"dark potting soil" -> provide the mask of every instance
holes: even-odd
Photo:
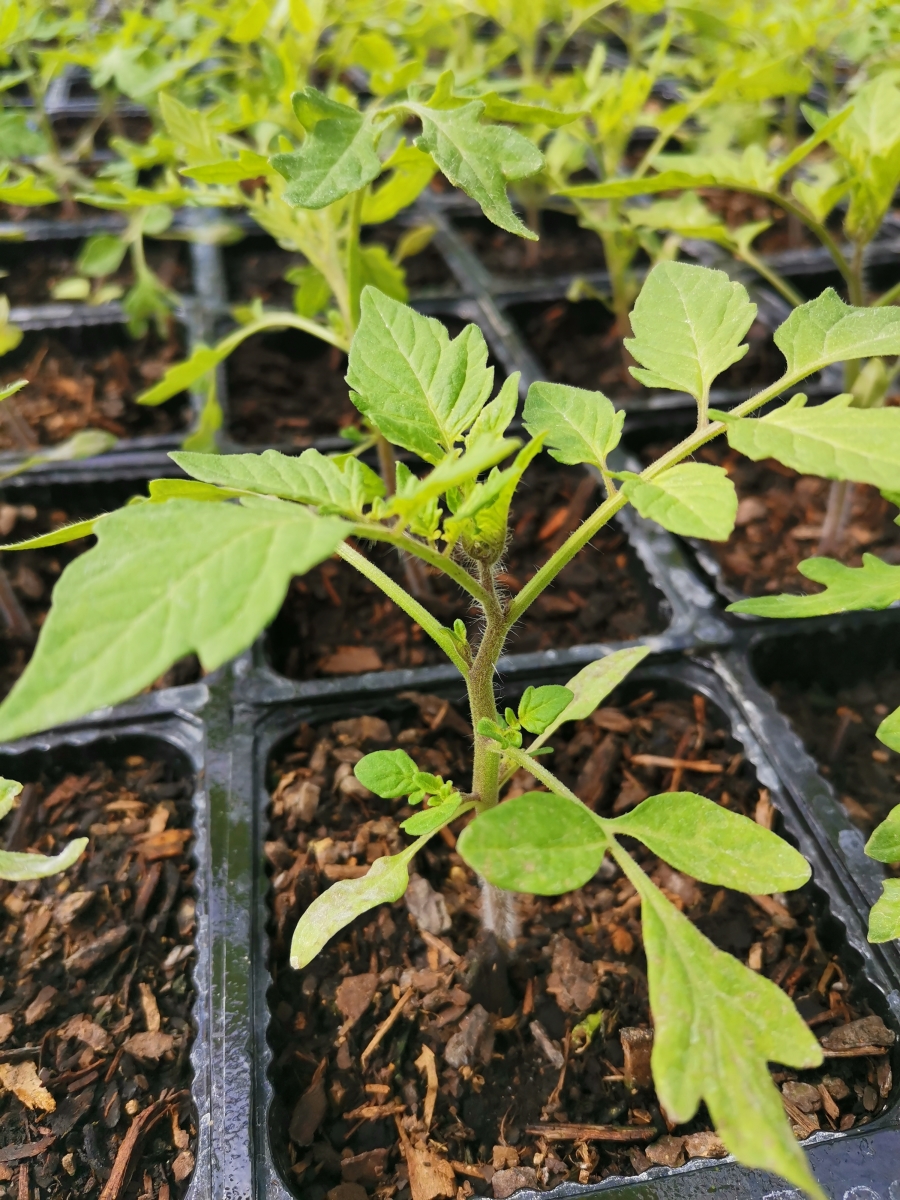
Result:
[[[271,1129],[284,1176],[303,1200],[320,1200],[340,1181],[404,1200],[420,1200],[424,1175],[442,1180],[445,1194],[506,1196],[518,1187],[549,1187],[565,1180],[586,1183],[724,1153],[703,1109],[686,1125],[669,1128],[656,1100],[647,1063],[652,1039],[638,896],[610,860],[587,886],[564,897],[519,897],[521,928],[506,969],[487,969],[478,938],[480,899],[474,875],[454,850],[464,818],[419,854],[405,899],[361,916],[301,972],[288,967],[288,946],[294,924],[307,905],[333,881],[365,875],[370,863],[406,843],[397,826],[412,810],[401,802],[376,799],[353,777],[353,763],[370,750],[402,745],[424,769],[461,781],[469,778],[471,730],[450,704],[436,697],[411,694],[415,708],[389,720],[364,715],[301,731],[273,757],[271,824],[266,853],[272,868],[271,1039],[276,1100]],[[616,815],[662,789],[691,788],[770,827],[778,816],[719,714],[700,695],[637,693],[631,688],[555,742],[554,768],[598,813]],[[828,937],[817,939],[812,888],[764,901],[696,883],[637,846],[633,852],[646,871],[711,940],[784,988],[830,1050],[850,1044],[866,1011]],[[865,1123],[883,1109],[893,1081],[887,1054],[853,1057],[829,1054],[822,1069],[801,1072],[772,1068],[797,1136]],[[601,1014],[600,1028],[588,1045],[579,1045],[574,1029],[589,1013]],[[702,768],[647,764],[646,755],[702,763]],[[534,778],[516,776],[511,794],[535,789]],[[870,1015],[884,1046],[894,1038]]]
[[[605,264],[602,243],[596,234],[579,226],[574,215],[542,210],[538,229],[539,241],[533,242],[500,229],[483,218],[457,218],[454,223],[460,235],[494,276],[508,279],[526,280],[533,276],[571,275],[604,270]]]
[[[52,590],[65,567],[79,555],[94,544],[93,535],[55,546],[0,554],[0,697],[5,696],[24,670],[33,653],[35,641],[50,608]],[[97,515],[103,508],[99,506],[38,508],[33,504],[0,503],[0,538],[4,542],[20,541],[52,531],[70,523]],[[152,690],[193,682],[200,677],[199,662],[193,654],[178,662],[156,681]]]
[[[294,679],[443,663],[446,659],[434,642],[377,588],[345,563],[330,560],[293,583],[269,636],[269,649],[275,668]],[[559,575],[556,585],[538,600],[509,638],[507,651],[521,653],[605,640],[626,640],[662,630],[666,624],[660,600],[622,530],[613,524],[603,529]],[[499,579],[509,595],[517,592],[599,501],[596,481],[578,468],[533,466],[516,496],[511,514],[512,544]],[[433,594],[422,599],[446,624],[467,613],[459,587],[423,565],[423,574]],[[363,548],[389,575],[405,583],[403,565],[393,548],[372,546]]]
[[[623,358],[621,340],[616,336],[610,312],[597,300],[574,302],[561,299],[550,303],[524,303],[511,305],[508,310],[520,327],[527,343],[543,365],[548,379],[591,390],[600,390],[623,401],[644,398],[650,393],[629,374]],[[779,377],[783,370],[783,358],[773,343],[770,331],[756,320],[746,335],[749,349],[745,357],[716,380],[715,389],[749,391],[761,389]]]
[[[5,294],[13,306],[39,305],[53,302],[52,289],[57,283],[78,273],[76,263],[80,248],[80,243],[65,240],[38,244],[15,242],[0,243],[0,271],[7,273],[0,278],[0,294]],[[148,264],[168,287],[179,293],[187,293],[191,287],[189,259],[184,244],[148,241],[145,248]],[[127,290],[133,283],[133,273],[127,256],[119,270],[102,281],[102,285],[115,284]]]
[[[13,813],[3,823],[4,848],[54,854],[73,837],[89,836],[89,847],[77,864],[64,874],[19,885],[1,884],[5,933],[0,948],[0,1197],[40,1196],[49,1200],[97,1197],[106,1185],[115,1197],[181,1197],[193,1172],[196,1127],[190,1101],[193,984],[190,977],[195,919],[190,857],[192,780],[180,766],[136,753],[125,758],[111,748],[98,761],[84,755],[76,766],[55,752],[30,755],[28,763],[4,761],[4,775],[30,778]],[[144,1131],[136,1143],[129,1130]]]
[[[721,566],[725,588],[738,595],[762,595],[779,592],[814,593],[824,589],[799,574],[798,563],[819,553],[822,530],[832,485],[830,481],[800,474],[772,459],[753,462],[729,448],[721,438],[700,449],[695,459],[725,467],[740,496],[736,526],[727,543],[703,543]],[[900,563],[900,527],[894,522],[898,511],[872,486],[850,484],[845,493],[843,530],[830,555],[849,566],[859,566],[866,551],[888,562]],[[654,461],[671,443],[647,447],[641,454],[646,462]]]
[[[293,311],[294,286],[283,278],[288,270],[304,265],[306,261],[301,254],[281,249],[271,238],[250,237],[224,251],[229,297],[232,303],[245,303],[257,299],[268,305]],[[453,287],[453,276],[436,247],[431,243],[420,253],[403,260],[407,288],[413,293],[428,289],[447,289]],[[372,236],[364,235],[364,242],[383,245],[391,254],[402,236],[408,231],[408,227],[392,223],[377,227]]]
[[[119,325],[63,329],[52,333],[27,332],[17,349],[5,356],[0,373],[0,386],[26,377],[28,386],[0,406],[0,450],[23,450],[59,442],[88,427],[106,430],[119,438],[169,434],[186,428],[191,414],[184,393],[157,407],[142,407],[133,399],[161,378],[170,365],[184,357],[185,351],[181,335],[174,331],[165,342],[152,331],[144,337],[132,340]]]

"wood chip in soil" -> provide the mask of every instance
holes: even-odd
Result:
[[[414,708],[387,707],[383,716],[361,715],[302,729],[277,751],[270,766],[271,822],[266,851],[272,870],[272,948],[271,1037],[276,1104],[273,1137],[291,1189],[306,1200],[345,1195],[420,1200],[458,1194],[504,1197],[521,1187],[548,1187],[567,1180],[584,1183],[724,1153],[703,1108],[691,1122],[669,1130],[659,1109],[648,1068],[652,1037],[637,895],[611,861],[583,889],[559,898],[519,897],[520,934],[506,972],[479,970],[475,950],[480,899],[474,876],[453,849],[454,837],[436,838],[416,859],[407,897],[359,918],[301,972],[288,967],[289,937],[302,910],[333,881],[406,844],[398,825],[412,810],[367,794],[352,774],[352,764],[368,751],[402,745],[423,768],[463,782],[470,770],[469,747],[456,718],[435,724],[425,715],[435,706],[419,696]],[[843,1043],[818,1071],[772,1070],[797,1134],[864,1124],[883,1110],[893,1082],[885,1046],[895,1038],[848,981],[842,960],[819,946],[815,918],[823,899],[810,887],[768,904],[688,879],[639,846],[632,852],[667,895],[717,944],[785,988],[819,1036]],[[777,826],[777,813],[717,712],[702,696],[623,687],[600,712],[554,740],[556,770],[601,813],[614,815],[673,785],[695,788],[729,809]],[[712,773],[635,764],[637,755],[718,764],[723,770]],[[584,1049],[572,1044],[573,1028],[588,1012],[603,1012],[602,1029]],[[516,776],[511,791],[532,790],[535,780]],[[881,1042],[860,1049],[860,1037]]]
[[[194,1166],[196,1127],[190,1100],[193,985],[191,979],[195,914],[190,856],[192,779],[177,764],[135,754],[122,759],[120,749],[98,761],[95,753],[53,752],[3,762],[3,775],[29,779],[16,810],[3,822],[4,848],[54,854],[72,837],[89,836],[89,849],[75,867],[61,876],[14,885],[0,884],[4,919],[0,963],[0,1197],[63,1200],[86,1197],[108,1200],[175,1200],[185,1194]]]
[[[365,671],[435,664],[446,660],[428,636],[371,583],[345,564],[333,559],[295,581],[269,635],[270,654],[276,669],[293,678],[361,673]],[[657,594],[618,525],[607,525],[560,574],[556,583],[531,609],[509,637],[507,652],[524,653],[604,640],[626,640],[663,630],[665,623]],[[499,578],[508,595],[516,593],[598,501],[597,486],[582,470],[536,464],[526,476],[512,506],[510,551]],[[458,586],[425,567],[421,571],[430,593],[423,601],[447,623],[468,614]],[[362,548],[389,574],[403,581],[403,566],[394,550],[370,546]]]

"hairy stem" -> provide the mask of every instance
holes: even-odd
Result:
[[[434,567],[454,581],[484,607],[488,601],[487,594],[478,582],[461,565],[430,547],[407,535],[398,533],[374,523],[370,525],[362,522],[353,527],[353,536],[363,540],[383,541],[393,545],[408,554],[416,557]]]
[[[493,567],[481,563],[479,570],[479,581],[485,595],[482,605],[485,623],[481,640],[467,679],[472,724],[475,731],[472,791],[479,796],[478,809],[482,811],[497,804],[499,799],[500,756],[496,752],[496,743],[478,732],[477,727],[481,719],[499,720],[494,689],[494,676],[497,662],[503,649],[507,630],[504,610],[496,589]]]

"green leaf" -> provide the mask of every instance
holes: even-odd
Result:
[[[630,368],[634,377],[647,386],[687,392],[699,401],[706,397],[715,378],[747,353],[748,346],[740,343],[756,316],[757,307],[750,302],[743,284],[731,281],[724,272],[678,262],[662,262],[652,267],[630,316],[635,338],[625,340],[625,345],[636,360],[646,369]]]
[[[162,403],[190,387],[221,362],[226,355],[217,349],[199,343],[188,359],[169,368],[158,383],[137,397],[137,402],[143,405],[154,406]]]
[[[405,751],[398,749],[390,751],[377,751],[366,755],[355,764],[354,773],[357,779],[372,792],[384,798],[396,798],[408,795],[416,788],[415,778],[418,771],[417,765]]]
[[[548,108],[542,105],[529,104],[511,100],[495,91],[482,94],[478,99],[484,104],[484,116],[490,120],[521,124],[541,125],[554,129],[571,123],[583,114],[579,112],[564,112]]]
[[[614,828],[636,838],[676,869],[704,882],[753,894],[765,894],[796,889],[806,883],[812,873],[809,864],[795,849],[774,833],[746,817],[731,812],[710,800],[689,791],[651,796],[630,812],[610,822]]]
[[[817,298],[795,309],[774,334],[774,341],[785,356],[788,374],[796,381],[832,363],[877,356],[900,354],[900,308],[891,306],[866,308],[846,305],[832,288],[828,288]]]
[[[463,503],[444,524],[444,538],[451,544],[461,539],[466,552],[482,560],[497,561],[505,548],[508,531],[508,513],[515,491],[527,467],[542,447],[542,438],[531,439],[519,452],[513,464],[504,470],[494,469],[485,481],[474,485]],[[480,453],[483,447],[497,444],[496,437],[489,442],[487,433],[476,439],[472,434],[466,439],[468,446],[474,441],[474,446],[468,450],[469,455]]]
[[[114,273],[120,266],[127,250],[127,244],[124,239],[112,234],[100,234],[89,238],[85,243],[78,257],[76,265],[78,270],[92,278],[101,277]]]
[[[271,449],[259,454],[252,453],[224,455],[172,452],[170,456],[186,473],[205,482],[228,488],[274,496],[320,507],[324,512],[361,515],[364,504],[385,493],[384,484],[373,471],[354,457],[328,458],[315,449],[307,449],[298,458],[290,457]]]
[[[62,544],[91,535],[97,522],[103,518],[99,517],[65,525],[49,533],[40,535],[18,542],[0,545],[0,551],[9,551],[35,549]]]
[[[309,87],[294,96],[294,106],[299,120],[308,127],[307,137],[299,150],[275,155],[271,160],[271,166],[289,181],[282,196],[289,205],[302,208],[319,209],[367,185],[381,173],[382,165],[376,151],[376,138],[372,123],[356,110],[328,99],[314,88]]]
[[[868,940],[872,943],[881,943],[900,938],[900,879],[887,879],[882,882],[883,891],[882,895],[870,911],[869,919]]]
[[[583,886],[598,870],[608,843],[600,826],[587,809],[569,800],[551,793],[533,792],[510,799],[482,813],[464,829],[458,841],[457,849],[465,861],[491,883],[503,889],[541,895],[559,895]]]
[[[58,855],[48,857],[40,854],[0,851],[0,879],[16,882],[48,877],[69,869],[83,854],[89,842],[88,838],[84,837],[70,841]]]
[[[655,521],[668,531],[684,536],[723,541],[728,539],[734,527],[738,501],[734,485],[723,467],[696,463],[681,463],[648,480],[634,474],[624,472],[618,477],[623,478],[622,491],[642,516]]]
[[[180,175],[208,184],[233,184],[267,175],[270,168],[269,159],[245,149],[240,151],[239,159],[221,159],[211,163],[206,163],[179,169]]]
[[[550,382],[531,383],[525,402],[523,419],[526,428],[534,436],[546,430],[546,445],[551,456],[559,462],[570,464],[591,463],[605,469],[606,458],[619,442],[625,415],[624,410],[616,412],[610,400],[602,393]]]
[[[400,302],[406,302],[408,295],[405,279],[405,272],[401,266],[392,260],[384,246],[377,245],[363,246],[360,250],[361,283],[365,286],[371,286],[386,295]]]
[[[429,835],[435,832],[454,818],[462,803],[461,796],[457,792],[451,799],[434,807],[426,808],[403,821],[400,827],[410,835]]]
[[[529,686],[524,693],[520,701],[517,714],[520,724],[528,731],[534,734],[542,734],[568,706],[574,698],[574,693],[567,688],[559,685],[546,685],[536,688]]]
[[[0,403],[21,390],[28,385],[29,380],[25,379],[20,379],[4,387],[0,388]]]
[[[397,855],[378,858],[364,877],[338,881],[316,898],[303,914],[295,929],[291,942],[290,963],[293,969],[302,969],[315,957],[332,937],[358,916],[382,903],[397,901],[405,892],[409,882],[408,865],[424,840],[424,837]]]
[[[39,206],[54,203],[59,199],[58,194],[50,188],[37,183],[33,174],[27,174],[13,183],[0,183],[0,202],[18,206],[29,207]]]
[[[563,723],[587,718],[600,704],[639,664],[651,651],[650,646],[637,646],[616,651],[590,663],[569,680],[566,686],[573,694],[574,698],[564,711],[553,721],[545,732],[549,736]]]
[[[743,600],[728,606],[729,611],[774,618],[787,618],[817,616],[860,609],[883,609],[900,599],[900,566],[889,565],[870,553],[863,553],[862,566],[857,568],[849,567],[833,559],[816,557],[802,561],[797,568],[802,575],[827,589],[823,592],[811,595],[793,595],[787,594]]]
[[[173,499],[184,498],[205,502],[220,502],[241,496],[241,491],[223,488],[193,480],[173,479],[166,478],[148,481],[149,503],[165,503]]]
[[[865,847],[865,851],[868,856],[879,861],[887,863],[900,862],[900,805],[890,811],[888,816],[872,833]]]
[[[730,1152],[744,1165],[772,1171],[819,1200],[826,1198],[815,1182],[785,1116],[780,1095],[771,1080],[767,1063],[778,1062],[799,1070],[820,1065],[823,1060],[821,1047],[787,995],[767,978],[752,971],[707,940],[636,867],[629,868],[625,854],[618,860],[642,898],[642,925],[655,1033],[651,1062],[657,1095],[669,1119],[679,1124],[689,1121],[704,1099],[716,1129]]]
[[[402,140],[383,166],[383,171],[393,173],[376,191],[367,193],[363,201],[361,216],[361,224],[381,224],[390,220],[414,201],[428,184],[436,172],[431,156]]]
[[[881,721],[875,735],[886,745],[896,751],[900,752],[900,707]]]
[[[478,203],[487,218],[500,227],[531,240],[537,240],[537,235],[527,228],[514,213],[506,193],[506,183],[532,175],[543,169],[543,157],[533,143],[513,129],[480,123],[486,105],[480,101],[473,101],[460,107],[449,109],[437,109],[419,105],[409,105],[422,121],[423,131],[415,145],[431,155],[437,165],[450,182],[464,191]]]
[[[669,169],[652,176],[616,179],[596,184],[577,185],[559,190],[559,194],[586,199],[620,199],[689,187],[714,186],[716,182],[716,176],[707,170],[695,174],[686,170]]]
[[[493,440],[503,435],[515,415],[518,399],[520,372],[515,372],[505,380],[496,397],[485,405],[480,412],[465,439],[466,449],[471,450],[480,439],[485,438]],[[23,386],[28,381],[21,381]]]
[[[820,405],[807,407],[805,395],[796,395],[785,405],[760,418],[741,418],[726,421],[726,434],[730,446],[755,461],[771,457],[803,474],[870,484],[879,488],[895,488],[900,468],[900,408],[860,409],[852,406],[852,396],[844,393]]]
[[[487,367],[487,347],[480,329],[471,323],[452,341],[443,325],[435,318],[426,317],[369,287],[362,292],[360,323],[350,347],[347,381],[353,391],[353,403],[391,442],[420,455],[429,462],[438,463],[476,418],[490,394],[494,370]]]
[[[0,778],[0,819],[7,815],[14,806],[16,798],[22,791],[23,785],[17,781]]]
[[[246,648],[277,612],[292,577],[305,572],[335,551],[349,528],[338,519],[316,517],[298,506],[253,496],[242,505],[202,503],[190,500],[130,506],[106,516],[95,528],[99,543],[74,560],[62,574],[30,664],[0,708],[0,739],[7,740],[77,718],[97,708],[119,702],[148,686],[176,660],[194,651],[210,671]]]

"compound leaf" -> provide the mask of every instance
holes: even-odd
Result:
[[[493,369],[487,367],[487,347],[480,329],[470,324],[453,340],[439,320],[422,315],[368,286],[362,293],[360,323],[350,348],[347,380],[356,406],[391,442],[420,455],[431,463],[438,463],[477,417],[491,392]]]
[[[60,853],[54,856],[45,856],[40,854],[5,851],[0,851],[0,879],[13,882],[24,881],[52,876],[68,869],[80,858],[88,844],[89,838],[83,837],[69,842]]]
[[[546,430],[546,446],[552,457],[561,463],[572,464],[590,463],[605,468],[606,458],[619,442],[625,415],[624,410],[616,412],[611,401],[603,393],[555,383],[535,382],[529,388],[524,407],[524,424],[533,437]]]
[[[798,565],[798,571],[807,578],[825,587],[826,591],[811,595],[793,595],[787,594],[743,600],[729,605],[728,611],[775,618],[785,618],[817,616],[860,609],[883,609],[900,599],[900,566],[887,564],[872,554],[864,553],[861,567],[849,567],[831,558],[815,557],[805,560]]]
[[[416,146],[429,154],[450,182],[464,191],[478,203],[487,218],[500,227],[531,240],[537,240],[537,235],[527,228],[514,213],[506,193],[506,183],[534,174],[542,169],[545,160],[536,146],[521,134],[507,127],[480,123],[486,105],[481,101],[474,101],[457,108],[437,109],[419,105],[411,106],[422,121],[423,132],[416,140]]]
[[[408,865],[424,841],[424,837],[398,854],[377,859],[364,877],[338,881],[315,899],[302,915],[293,934],[290,952],[290,963],[293,969],[300,969],[312,961],[334,934],[349,924],[359,915],[382,903],[397,901],[405,892],[409,882]]]
[[[245,649],[277,612],[292,577],[305,572],[334,552],[349,528],[337,518],[319,517],[296,505],[254,496],[241,505],[207,503],[184,499],[130,506],[105,516],[95,528],[99,543],[74,560],[61,577],[31,662],[0,709],[0,738],[5,740],[77,718],[97,708],[122,701],[150,684],[180,657],[195,651],[208,671]]]
[[[687,392],[698,400],[706,396],[714,378],[744,356],[749,348],[740,342],[753,322],[758,308],[750,302],[744,285],[731,281],[724,272],[678,262],[664,262],[656,265],[649,273],[631,315],[631,323],[636,337],[625,341],[626,348],[643,367],[630,369],[635,378],[649,387],[659,387]]]
[[[784,355],[787,363],[787,373],[797,381],[830,364],[860,358],[900,354],[900,308],[889,306],[865,308],[846,305],[832,288],[828,288],[817,298],[796,308],[774,334],[774,341]]]
[[[690,792],[675,792],[649,797],[630,812],[613,820],[613,827],[636,838],[676,869],[704,882],[753,894],[766,894],[798,888],[810,878],[811,870],[804,857],[776,834],[744,816],[731,812],[710,800]]]
[[[865,852],[870,857],[879,861],[889,863],[900,862],[900,805],[890,811],[888,816],[872,833],[865,847]]]
[[[870,484],[887,489],[895,487],[900,469],[900,408],[859,409],[851,406],[852,396],[844,393],[820,405],[807,407],[805,395],[796,395],[785,405],[761,418],[741,418],[726,421],[726,433],[730,446],[755,461],[771,457],[803,474]]]
[[[278,154],[271,159],[271,165],[289,181],[283,193],[286,202],[295,207],[319,209],[368,184],[382,172],[382,164],[377,154],[375,133],[372,123],[356,110],[329,99],[316,89],[309,87],[294,96],[294,107],[299,120],[307,127],[307,136],[302,146],[296,151]]]
[[[495,886],[509,890],[541,895],[559,895],[583,886],[598,870],[608,844],[602,829],[587,809],[572,801],[550,793],[532,792],[508,800],[482,813],[462,831],[457,847],[464,860]]]
[[[537,688],[531,686],[526,689],[519,703],[517,715],[522,727],[534,734],[542,734],[569,705],[574,698],[574,694],[569,688],[558,685],[545,685]]]
[[[900,879],[891,879],[882,881],[883,894],[870,911],[869,919],[868,940],[873,943],[881,943],[900,938]]]
[[[719,541],[727,540],[734,527],[738,501],[734,485],[723,468],[707,464],[683,463],[669,469],[649,480],[633,474],[625,476],[621,490],[642,516],[655,521],[669,531],[683,536],[698,537]]]
[[[357,779],[372,792],[384,798],[396,798],[408,795],[416,789],[417,765],[405,751],[397,749],[390,751],[377,751],[366,755],[355,764],[354,773]]]

